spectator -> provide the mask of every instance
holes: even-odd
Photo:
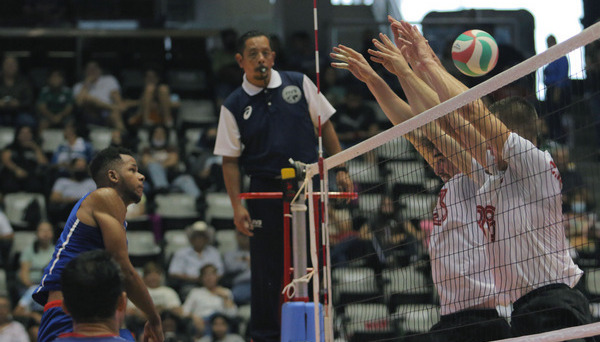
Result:
[[[18,322],[13,320],[11,314],[11,304],[9,298],[1,294],[0,299],[0,341],[13,342],[18,342],[29,341],[28,335],[23,325]]]
[[[54,152],[50,162],[52,166],[56,167],[60,171],[68,171],[69,168],[73,160],[77,158],[83,158],[88,164],[91,160],[94,153],[92,144],[84,139],[82,132],[78,128],[72,120],[64,126],[63,132],[64,142],[61,143]]]
[[[237,31],[233,29],[223,29],[220,33],[222,47],[213,51],[211,55],[211,63],[216,82],[215,87],[215,94],[217,107],[220,107],[227,96],[240,85],[240,80],[242,79],[243,73],[239,67],[235,57],[237,50],[237,46],[236,45],[238,37]]]
[[[167,127],[160,125],[153,126],[150,132],[150,146],[144,149],[142,153],[141,162],[142,168],[146,170],[146,173],[153,187],[153,192],[167,192],[171,190],[171,185],[177,190],[182,191],[198,199],[201,193],[192,176],[188,174],[181,172],[180,158],[177,147],[169,143],[169,131]]]
[[[586,76],[583,87],[584,91],[585,99],[588,100],[588,110],[587,115],[595,122],[600,121],[600,41],[596,40],[587,46],[585,50]],[[600,125],[594,125],[595,132],[596,154],[596,159],[600,159]]]
[[[14,232],[12,226],[5,213],[0,209],[0,267],[6,268],[8,265],[10,252],[11,250],[14,236]]]
[[[239,335],[230,333],[230,322],[229,318],[225,315],[218,313],[212,315],[209,322],[210,332],[208,336],[205,336],[200,339],[199,342],[244,342],[244,339]]]
[[[328,211],[329,217],[330,227],[331,261],[333,266],[342,266],[351,258],[350,251],[362,248],[358,238],[359,238],[358,232],[353,229],[353,222],[352,215],[349,209],[345,208],[340,208],[334,205],[330,201],[331,205]]]
[[[315,67],[314,46],[311,41],[311,37],[308,31],[296,31],[291,34],[289,41],[289,51],[290,51],[288,63],[289,70],[297,71],[307,75],[310,79],[315,80]]]
[[[122,131],[116,129],[111,132],[111,140],[109,145],[113,147],[121,147],[129,149],[133,151],[137,151],[138,147],[139,139],[135,136],[126,131]]]
[[[81,117],[79,119],[86,125],[91,124],[105,126],[107,121],[113,127],[121,130],[124,129],[122,114],[126,109],[120,93],[120,86],[116,78],[111,75],[103,75],[100,65],[95,61],[90,61],[86,64],[84,79],[73,87],[73,93],[75,97],[75,102],[79,109]]]
[[[230,290],[224,287],[218,285],[219,277],[216,266],[210,264],[206,264],[200,270],[200,283],[202,287],[192,289],[187,296],[183,305],[183,310],[184,314],[190,316],[194,322],[199,333],[201,327],[206,327],[211,315],[217,313],[221,313],[229,317],[235,317],[237,313],[237,307],[233,300],[233,296]]]
[[[153,262],[148,262],[143,269],[143,280],[153,301],[155,307],[157,311],[161,316],[163,312],[168,312],[175,315],[180,319],[183,314],[180,298],[176,291],[169,287],[163,285],[163,270],[160,266]],[[145,316],[143,312],[136,308],[132,302],[128,300],[126,322],[128,327],[134,331],[143,331],[143,327],[145,322]]]
[[[193,335],[193,325],[188,324],[188,319],[183,319],[177,315],[169,311],[164,311],[161,313],[161,317],[165,342],[191,342],[194,340],[189,336]]]
[[[36,232],[36,238],[33,243],[25,248],[20,255],[20,264],[18,276],[22,287],[20,292],[21,294],[27,289],[40,283],[44,269],[48,264],[52,257],[54,250],[54,234],[53,227],[48,221],[42,221],[37,225]]]
[[[579,172],[575,163],[571,161],[569,150],[566,146],[558,145],[549,150],[560,173],[562,184],[563,201],[565,204],[570,202],[570,200],[576,190],[576,189],[585,187],[583,175]]]
[[[41,131],[47,128],[62,128],[75,117],[72,116],[73,108],[73,97],[71,89],[65,85],[64,73],[60,70],[52,70],[48,76],[47,85],[42,88],[37,101],[37,110],[39,117],[39,123]]]
[[[0,83],[0,125],[8,126],[19,125],[26,125],[35,126],[36,122],[34,118],[30,113],[33,100],[33,92],[30,84],[19,72],[19,65],[15,56],[6,56],[3,61]]]
[[[173,283],[173,287],[179,289],[180,296],[185,297],[190,288],[196,285],[200,282],[200,269],[204,266],[208,264],[214,265],[219,276],[223,274],[224,268],[219,251],[214,247],[209,245],[212,238],[213,230],[204,221],[197,221],[186,229],[191,246],[182,249],[175,252],[169,266],[168,272],[169,280]]]
[[[388,195],[382,195],[380,207],[376,217],[364,224],[361,228],[361,238],[370,238],[379,260],[383,264],[406,266],[417,260],[418,254],[419,236],[421,235],[410,221],[401,219],[399,204]]]
[[[563,56],[544,67],[544,84],[546,87],[546,106],[547,112],[545,118],[548,125],[550,138],[559,142],[564,143],[568,141],[562,124],[565,122],[565,108],[571,101],[571,85],[569,77],[569,63],[567,56]],[[547,36],[547,47],[550,48],[557,44],[556,38],[552,35]]]
[[[143,280],[147,287],[150,295],[158,312],[169,311],[179,316],[182,315],[181,301],[177,293],[170,287],[163,285],[163,269],[157,264],[153,262],[148,262],[143,269]],[[145,321],[144,314],[133,305],[133,303],[129,303],[127,312],[129,315],[134,314],[143,318],[141,322]]]
[[[336,108],[342,105],[347,92],[346,87],[344,87],[340,79],[339,79],[337,70],[330,66],[326,66],[323,72],[322,92],[330,103]]]
[[[216,155],[213,154],[216,139],[217,129],[216,127],[209,127],[201,135],[197,145],[200,152],[192,156],[188,156],[188,160],[192,160],[190,163],[190,173],[195,176],[202,191],[209,192],[218,192],[224,190],[225,186],[222,171],[222,156]]]
[[[135,114],[129,117],[127,121],[128,125],[133,126],[137,126],[164,125],[168,127],[172,127],[174,123],[171,108],[171,95],[168,85],[162,83],[158,71],[152,68],[148,68],[145,72],[144,90],[138,102],[139,106]]]
[[[0,179],[1,189],[7,193],[22,191],[29,192],[42,192],[44,185],[44,171],[48,161],[40,146],[33,127],[27,126],[18,126],[15,130],[15,137],[13,142],[2,151],[1,160],[4,167],[0,172]]]
[[[32,295],[37,287],[35,285],[28,288],[23,294],[19,300],[17,306],[14,308],[13,313],[14,316],[19,318],[19,321],[24,322],[28,321],[38,326],[41,322],[41,318],[43,313],[43,306],[37,303],[33,300]],[[37,338],[37,329],[35,335]],[[28,330],[29,333],[29,327]]]
[[[358,86],[349,88],[346,94],[344,103],[337,108],[338,115],[333,116],[334,122],[338,136],[343,148],[349,147],[378,133],[378,125],[375,113],[373,109],[365,103],[361,90]]]
[[[249,303],[251,298],[251,280],[250,257],[250,238],[238,231],[236,231],[237,248],[225,253],[223,258],[225,269],[224,279],[229,279],[230,283],[228,287],[231,287],[234,299],[236,304],[240,305]],[[223,285],[227,286],[223,280],[222,283]]]
[[[68,177],[60,177],[54,182],[49,199],[48,212],[51,222],[56,223],[66,221],[73,206],[80,198],[96,189],[96,184],[88,173],[88,164],[84,158],[76,158],[71,161]]]
[[[597,217],[593,210],[592,206],[588,197],[586,188],[578,188],[567,197],[567,201],[564,206],[564,221],[565,233],[571,247],[571,256],[577,264],[580,258],[595,259],[597,254],[596,239],[594,235],[596,228]]]

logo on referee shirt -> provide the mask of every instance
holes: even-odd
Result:
[[[299,102],[302,97],[302,94],[300,88],[294,85],[290,85],[286,87],[285,87],[282,92],[282,96],[285,101],[290,104],[293,104]]]
[[[250,117],[252,113],[252,108],[251,106],[247,106],[244,110],[243,114],[243,118],[244,120],[248,120]]]

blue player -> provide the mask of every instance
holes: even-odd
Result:
[[[129,298],[148,318],[144,331],[144,341],[163,342],[161,321],[145,285],[129,260],[127,245],[125,215],[129,204],[139,202],[143,192],[144,176],[139,173],[137,165],[129,150],[120,148],[110,147],[99,152],[90,163],[90,171],[98,189],[86,195],[76,203],[67,220],[65,227],[56,244],[56,248],[51,261],[44,271],[41,283],[33,295],[35,301],[45,306],[38,335],[38,342],[53,341],[59,334],[72,331],[72,320],[62,309],[63,294],[60,282],[61,275],[67,263],[83,252],[100,249],[106,250],[120,266],[124,277],[125,289]]]
[[[124,318],[127,301],[122,274],[119,266],[107,252],[100,250],[85,252],[70,261],[62,273],[61,282],[64,297],[63,308],[73,319],[73,332],[61,334],[56,342],[119,342],[128,341],[118,335],[120,324]]]

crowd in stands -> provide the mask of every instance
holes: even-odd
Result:
[[[197,218],[186,225],[185,233],[189,244],[167,256],[138,265],[155,304],[160,308],[166,341],[242,341],[244,320],[239,313],[250,301],[249,238],[236,232],[236,249],[222,252],[216,245],[212,223],[203,221],[207,193],[225,192],[220,158],[213,155],[216,132],[217,109],[228,94],[240,84],[242,73],[235,60],[235,42],[238,34],[233,30],[224,30],[221,35],[222,47],[210,53],[214,83],[211,100],[215,111],[213,121],[200,125],[201,133],[191,143],[195,148],[189,154],[185,132],[190,126],[178,118],[180,101],[193,98],[179,98],[167,83],[160,67],[150,66],[143,69],[143,84],[136,96],[125,96],[119,79],[97,61],[89,60],[78,83],[71,84],[65,76],[74,70],[48,70],[46,84],[37,90],[29,80],[27,70],[20,70],[18,58],[8,55],[4,57],[0,74],[0,126],[14,130],[14,140],[0,151],[0,200],[10,194],[22,192],[43,194],[46,205],[41,209],[47,211],[31,221],[26,229],[35,230],[35,240],[23,250],[11,250],[11,243],[15,230],[4,211],[0,209],[0,263],[6,271],[10,288],[0,290],[7,296],[0,296],[0,338],[8,336],[34,336],[43,310],[31,300],[31,291],[40,280],[41,272],[50,259],[56,232],[60,230],[73,205],[81,196],[96,188],[86,169],[96,149],[110,145],[127,147],[136,153],[140,170],[147,177],[144,199],[137,206],[129,208],[128,220],[148,216],[144,229],[155,232],[157,245],[164,244],[163,236],[171,227],[155,223],[156,196],[167,193],[181,193],[191,196],[196,204]],[[347,266],[362,256],[369,255],[366,265],[380,271],[385,267],[408,265],[426,254],[428,217],[422,220],[402,217],[397,192],[381,194],[379,212],[369,217],[362,216],[357,203],[344,204],[334,203],[330,210],[332,261],[335,266]],[[339,111],[333,118],[341,142],[346,149],[388,128],[385,117],[379,117],[367,90],[342,73],[323,64],[322,92]],[[600,237],[596,225],[595,204],[574,164],[569,159],[569,148],[559,143],[549,146],[563,178],[566,225],[574,256],[599,259],[594,243]],[[277,52],[277,68],[314,75],[314,54],[307,34],[294,34],[287,54],[277,37],[273,37],[273,47]],[[132,306],[128,310],[127,326],[137,334],[144,328],[141,313]],[[48,131],[61,131],[61,140],[50,150],[43,138]],[[91,136],[98,130],[111,132],[104,146],[95,145]],[[376,163],[378,156],[367,156],[367,162]],[[233,224],[219,229],[234,229]]]

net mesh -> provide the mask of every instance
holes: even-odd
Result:
[[[437,324],[440,341],[462,329],[469,329],[501,320],[513,325],[513,330],[526,335],[513,340],[557,341],[600,335],[600,302],[600,224],[596,193],[600,190],[600,121],[600,51],[597,39],[600,35],[600,26],[595,25],[569,40],[527,60],[491,79],[370,139],[325,160],[327,170],[345,163],[359,195],[356,201],[329,200],[328,231],[329,236],[333,333],[337,341],[429,341],[432,336],[430,329]],[[584,49],[585,70],[570,70],[570,80],[558,79],[544,89],[545,101],[540,103],[533,87],[535,75],[543,75],[550,64],[575,49]],[[544,295],[572,296],[552,284],[564,284],[579,291],[585,308],[590,310],[589,324],[571,329],[572,306],[552,312],[553,300],[543,300]],[[511,96],[519,96],[535,107],[539,118],[528,126],[514,103],[500,110],[500,117],[514,134],[505,134],[495,126],[485,126],[496,117],[487,110],[492,103]],[[426,153],[432,146],[456,165],[467,152],[468,160],[459,169],[467,180],[453,183],[457,176],[442,180],[436,174],[443,173],[431,154]],[[532,310],[538,316],[553,319],[553,329],[565,329],[534,336],[525,310]],[[460,311],[474,309],[494,309],[500,317],[476,322],[460,319]],[[474,127],[484,138],[483,143],[464,143],[469,127]],[[444,122],[444,132],[437,126],[428,130],[432,122]],[[471,156],[479,156],[478,164],[472,163]],[[538,147],[522,139],[536,140]],[[540,134],[530,136],[531,129]],[[318,173],[314,165],[311,174]]]

